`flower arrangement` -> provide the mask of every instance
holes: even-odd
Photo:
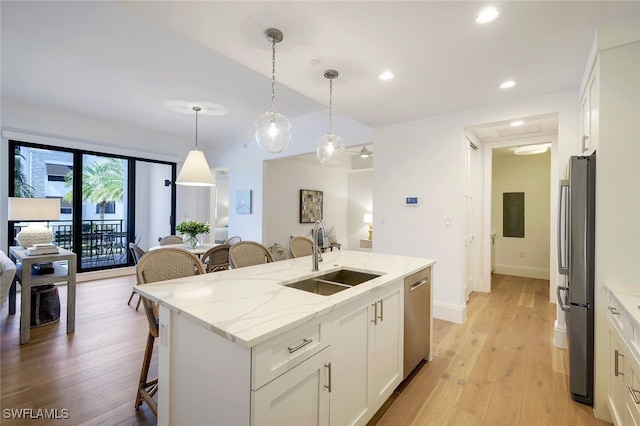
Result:
[[[199,234],[208,234],[210,231],[210,224],[207,222],[202,222],[191,220],[187,220],[180,223],[176,226],[176,230],[182,234],[186,234],[191,236],[195,236]]]

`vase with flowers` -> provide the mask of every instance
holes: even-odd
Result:
[[[183,234],[183,242],[186,247],[192,249],[197,248],[201,243],[197,237],[200,234],[208,234],[210,231],[210,224],[207,222],[202,222],[191,220],[187,220],[180,223],[176,226],[176,230],[182,234]]]

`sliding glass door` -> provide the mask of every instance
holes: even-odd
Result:
[[[10,141],[9,148],[13,154],[10,159],[9,182],[9,195],[17,197],[44,197],[60,199],[61,221],[47,223],[53,233],[53,243],[73,251],[78,255],[78,271],[86,271],[120,267],[134,264],[128,249],[129,242],[135,242],[145,250],[157,243],[157,238],[171,234],[175,226],[175,164],[150,160],[111,155]],[[9,227],[10,233],[9,245],[15,245],[13,238],[26,223],[12,222]]]

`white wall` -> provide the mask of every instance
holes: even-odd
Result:
[[[323,218],[328,231],[329,227],[335,228],[337,241],[345,245],[347,238],[347,227],[348,171],[343,168],[317,165],[294,159],[264,161],[264,189],[263,220],[266,225],[263,231],[263,244],[270,246],[275,243],[280,243],[288,252],[290,236],[307,236],[314,224],[306,223],[299,223],[300,201],[300,190],[305,189],[323,191]]]
[[[550,152],[542,154],[527,156],[517,156],[513,155],[493,158],[492,190],[492,229],[496,229],[495,262],[495,273],[543,279],[549,279],[550,245],[549,231],[550,211]],[[503,194],[507,192],[524,192],[525,219],[524,224],[524,238],[503,237]]]
[[[348,232],[346,248],[356,250],[360,250],[360,239],[368,239],[368,232],[369,226],[363,223],[363,218],[365,213],[373,213],[372,186],[372,181],[373,173],[372,169],[351,171],[348,176],[348,223],[347,228]],[[374,242],[375,240],[375,229],[374,227]]]
[[[268,245],[274,244],[272,239],[291,235],[288,230],[286,234],[269,235],[269,228],[277,225],[278,218],[267,219],[262,206],[268,206],[273,202],[278,202],[279,198],[267,197],[266,193],[274,186],[269,182],[266,174],[265,161],[273,160],[315,152],[315,141],[327,131],[326,113],[323,112],[292,120],[292,139],[290,144],[282,154],[266,154],[257,144],[252,133],[229,139],[227,145],[208,151],[207,158],[211,168],[225,168],[229,170],[229,235],[240,235],[245,240],[263,241]],[[348,146],[361,145],[371,141],[373,131],[363,124],[334,112],[333,128],[335,133],[341,136]],[[253,213],[249,215],[239,215],[235,213],[235,192],[241,189],[253,190]],[[337,168],[325,167],[326,170],[341,173]],[[336,231],[345,233],[346,225],[341,232],[336,225]],[[336,193],[341,194],[343,189],[336,189]],[[279,241],[282,246],[288,247],[288,239],[286,245]],[[289,180],[296,182],[293,178],[289,175]],[[301,189],[319,189],[314,187]]]
[[[375,241],[373,250],[405,255],[437,259],[434,271],[434,316],[461,323],[466,317],[466,307],[464,299],[464,234],[465,149],[466,141],[464,131],[465,127],[529,116],[559,113],[559,143],[551,149],[551,181],[555,183],[568,158],[579,146],[579,104],[577,91],[569,91],[423,119],[377,129],[375,135],[376,158],[373,173],[373,197]],[[490,289],[489,260],[490,206],[480,199],[478,205],[484,205],[485,232],[477,237],[478,254],[483,257],[486,272],[478,284],[482,288]],[[420,197],[420,207],[404,207],[404,197],[414,195]],[[557,194],[551,186],[550,210],[555,212]],[[550,254],[550,268],[555,271],[555,246]],[[557,274],[551,276],[551,292],[555,293]],[[550,229],[555,229],[555,213],[550,213]],[[451,218],[451,227],[445,227],[445,218]]]

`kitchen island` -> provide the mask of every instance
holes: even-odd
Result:
[[[311,272],[311,256],[135,287],[135,291],[160,304],[158,424],[218,424],[233,425],[266,424],[365,424],[390,395],[402,379],[404,278],[434,264],[434,260],[342,250],[324,254],[319,272]],[[301,279],[324,274],[340,268],[376,274],[381,276],[331,295],[324,296],[285,286]]]

